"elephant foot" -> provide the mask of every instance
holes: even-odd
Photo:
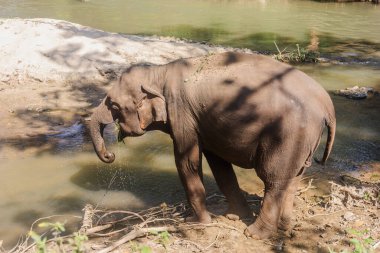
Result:
[[[288,217],[281,217],[278,224],[278,229],[285,231],[288,231],[291,227],[291,219]]]
[[[251,219],[252,217],[252,213],[248,205],[244,205],[244,206],[236,208],[237,207],[231,207],[226,211],[225,215],[228,219],[232,220],[247,219]]]
[[[185,222],[190,222],[188,223],[194,222],[206,224],[211,223],[211,217],[208,213],[206,214],[205,214],[200,217],[197,217],[199,216],[193,214],[192,216],[185,218]]]
[[[247,237],[251,237],[254,239],[260,240],[267,239],[273,236],[277,231],[278,230],[274,227],[268,224],[266,224],[260,220],[256,220],[254,223],[247,227],[247,228],[244,232],[244,233]]]

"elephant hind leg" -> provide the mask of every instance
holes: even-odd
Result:
[[[266,150],[259,146],[258,155],[256,163],[256,170],[257,174],[264,183],[265,187],[265,192],[262,206],[259,215],[254,223],[247,228],[246,234],[258,239],[262,239],[269,238],[277,232],[278,227],[285,228],[289,226],[293,206],[294,194],[298,186],[298,183],[302,175],[302,169],[305,165],[305,161],[308,155],[305,148],[295,139],[290,138],[285,140],[280,144],[273,142],[266,145]],[[263,152],[264,149],[268,152]]]
[[[253,224],[250,225],[245,232],[247,235],[252,237],[256,239],[265,239],[270,237],[274,235],[277,231],[278,226],[279,222],[279,218],[281,214],[282,205],[285,201],[287,192],[288,184],[288,180],[281,181],[276,181],[265,185],[265,191],[264,198],[261,209],[259,215]]]
[[[252,218],[252,213],[246,200],[241,191],[234,171],[231,164],[218,156],[208,151],[204,150],[203,152],[208,162],[218,186],[221,191],[225,196],[228,202],[229,207],[226,213],[225,212],[226,216],[233,219],[237,217],[242,218]]]
[[[294,199],[300,180],[301,182],[302,174],[301,174],[291,180],[287,188],[283,202],[281,208],[280,214],[280,218],[278,222],[278,228],[281,230],[286,231],[290,229],[292,213],[293,209]]]

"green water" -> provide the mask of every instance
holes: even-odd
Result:
[[[27,18],[42,17],[66,20],[113,32],[139,34],[161,34],[219,43],[248,47],[256,49],[274,49],[272,40],[276,40],[279,45],[297,43],[304,44],[308,43],[311,32],[316,32],[321,38],[321,44],[326,47],[338,42],[371,43],[380,44],[380,10],[379,6],[366,3],[322,3],[310,1],[264,0],[257,1],[243,0],[230,1],[224,0],[197,0],[193,1],[183,0],[174,1],[170,0],[112,0],[108,1],[96,0],[85,1],[69,0],[38,0],[31,1],[9,0],[0,0],[0,17],[16,17]]]
[[[0,18],[48,18],[61,19],[113,32],[133,34],[154,34],[179,37],[238,47],[246,47],[259,51],[275,52],[274,41],[282,48],[308,45],[313,36],[317,38],[322,56],[337,61],[337,64],[302,65],[298,67],[314,78],[330,91],[356,85],[380,88],[380,6],[364,3],[321,3],[310,1],[262,0],[258,1],[238,0],[234,1],[220,0],[199,1],[175,0],[111,0],[107,1],[93,0],[86,2],[71,0],[0,0]],[[27,231],[31,223],[38,218],[54,214],[78,215],[86,202],[105,208],[137,209],[164,202],[173,202],[185,199],[176,171],[169,137],[159,133],[153,133],[138,138],[128,139],[127,146],[115,145],[110,148],[116,152],[117,162],[112,165],[104,165],[95,156],[85,131],[80,131],[75,135],[58,141],[54,149],[39,155],[24,155],[20,158],[8,151],[7,146],[18,146],[14,143],[1,143],[0,156],[0,239],[8,247],[16,243],[19,236]],[[343,170],[357,170],[357,164],[380,161],[380,135],[379,98],[375,97],[362,101],[354,101],[332,95],[336,109],[338,125],[336,142],[329,166]],[[243,189],[252,192],[261,192],[261,185],[253,171],[244,171],[237,168],[238,177]],[[209,169],[205,163],[205,182],[209,193],[217,189]],[[112,132],[107,135],[113,141]],[[55,141],[59,137],[47,137]]]

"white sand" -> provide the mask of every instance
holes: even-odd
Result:
[[[223,47],[213,47],[196,43],[188,43],[173,39],[153,37],[147,37],[110,33],[84,26],[63,21],[48,19],[0,19],[0,82],[10,84],[19,84],[28,81],[46,82],[55,81],[102,80],[109,73],[117,72],[135,63],[145,62],[157,64],[162,64],[180,58],[203,55],[210,52],[225,51]]]

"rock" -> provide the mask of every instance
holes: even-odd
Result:
[[[284,246],[284,241],[280,240],[282,241],[279,241],[279,242],[275,244],[275,247],[276,251],[282,252],[281,251],[283,250]]]
[[[364,99],[368,97],[370,93],[371,94],[374,94],[375,92],[373,88],[371,87],[363,87],[355,86],[353,87],[335,91],[336,96],[337,95],[344,96],[351,99]]]
[[[343,219],[346,221],[351,221],[355,219],[356,218],[355,214],[349,211],[347,212],[343,215]]]

